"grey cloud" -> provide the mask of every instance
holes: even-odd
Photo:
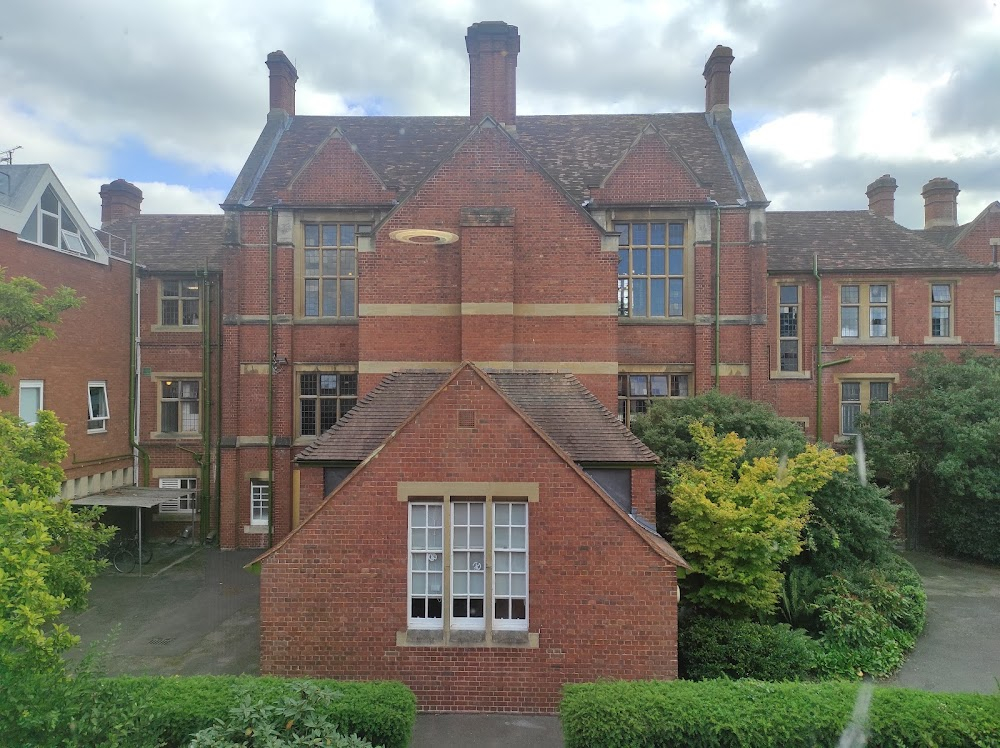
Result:
[[[965,57],[960,61],[954,74],[946,86],[931,99],[931,122],[934,134],[940,136],[959,134],[982,134],[990,132],[1000,135],[1000,48],[993,47]]]

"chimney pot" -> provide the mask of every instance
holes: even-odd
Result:
[[[732,49],[719,44],[713,51],[706,62],[703,73],[705,80],[706,112],[711,112],[717,109],[730,111],[729,89],[731,68],[734,58]]]
[[[957,226],[957,196],[960,191],[958,184],[953,180],[942,177],[930,179],[925,185],[921,193],[924,198],[925,206],[925,229],[940,227],[952,227]]]
[[[290,115],[295,115],[295,85],[298,78],[296,69],[282,50],[278,50],[267,54],[266,63],[269,70],[270,111],[280,110]]]
[[[141,210],[140,205],[143,199],[142,191],[135,185],[122,179],[117,179],[101,186],[100,195],[102,200],[101,219],[102,226],[119,219],[133,219],[139,217]]]
[[[477,124],[487,115],[491,116],[499,123],[512,128],[516,125],[516,67],[520,44],[518,28],[501,21],[476,22],[467,29],[466,43],[470,64],[470,118],[473,124]]]
[[[866,194],[869,199],[869,211],[876,215],[894,220],[894,194],[897,188],[897,180],[886,173],[867,186]]]

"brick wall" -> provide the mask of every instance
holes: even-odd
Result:
[[[18,381],[23,380],[42,380],[44,384],[44,408],[53,411],[65,425],[70,449],[63,465],[68,480],[129,467],[132,463],[128,434],[129,346],[129,305],[130,265],[114,259],[105,265],[17,240],[16,234],[0,231],[0,267],[6,268],[6,278],[21,276],[34,278],[50,292],[60,286],[72,287],[84,302],[80,308],[66,311],[55,328],[56,338],[39,340],[27,353],[3,355],[16,369],[15,375],[8,379],[14,394],[0,400],[0,409],[17,413],[19,408]],[[107,383],[109,417],[106,433],[87,434],[88,381],[103,381]]]
[[[410,423],[307,524],[263,563],[261,582],[262,672],[279,675],[362,679],[399,678],[414,690],[421,710],[555,712],[563,683],[608,678],[676,678],[676,579],[674,567],[657,554],[473,372],[467,370]],[[538,482],[539,500],[529,505],[529,631],[538,634],[538,648],[397,646],[397,633],[407,628],[407,503],[396,498],[398,481],[461,481]],[[302,470],[303,510],[310,504],[305,496],[321,486],[321,470]],[[456,413],[459,409],[476,411],[476,428],[458,429]]]

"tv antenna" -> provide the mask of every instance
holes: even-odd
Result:
[[[0,165],[5,164],[13,164],[13,152],[23,147],[19,145],[9,149],[0,152]]]

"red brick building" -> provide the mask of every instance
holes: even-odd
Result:
[[[108,489],[133,484],[133,456],[130,444],[129,374],[130,370],[129,321],[130,265],[127,260],[108,252],[83,217],[49,165],[5,165],[0,165],[0,265],[7,278],[26,276],[38,281],[49,293],[60,287],[71,287],[84,302],[79,308],[66,311],[54,329],[56,338],[39,340],[28,352],[3,355],[16,369],[15,376],[7,381],[13,392],[0,400],[0,409],[18,414],[31,424],[40,409],[52,410],[64,425],[69,452],[62,465],[67,476],[62,488],[62,498],[75,499]]]
[[[469,709],[502,708],[530,711],[553,709],[561,682],[599,677],[672,677],[676,667],[676,564],[682,563],[646,522],[655,516],[650,458],[621,425],[656,397],[685,397],[714,388],[767,402],[827,442],[851,435],[857,414],[901,384],[915,350],[995,349],[1000,339],[1000,205],[994,203],[969,225],[956,226],[957,184],[937,178],[926,185],[927,227],[915,232],[892,222],[894,180],[885,176],[869,186],[869,211],[772,213],[733,125],[728,100],[732,50],[717,46],[705,64],[705,112],[631,115],[522,116],[516,113],[517,28],[492,21],[469,27],[470,107],[469,117],[319,117],[295,113],[296,70],[281,51],[267,55],[271,112],[219,216],[143,216],[137,189],[120,179],[104,188],[105,228],[135,241],[141,263],[140,440],[152,463],[146,482],[193,491],[179,512],[200,511],[202,533],[217,532],[222,548],[273,548],[262,562],[263,669],[272,673],[401,677],[414,687],[424,709]],[[524,553],[526,592],[515,600],[497,568],[501,553]],[[530,549],[508,547],[514,515]],[[482,542],[473,550],[465,545],[473,528]],[[477,596],[458,588],[482,581]]]

